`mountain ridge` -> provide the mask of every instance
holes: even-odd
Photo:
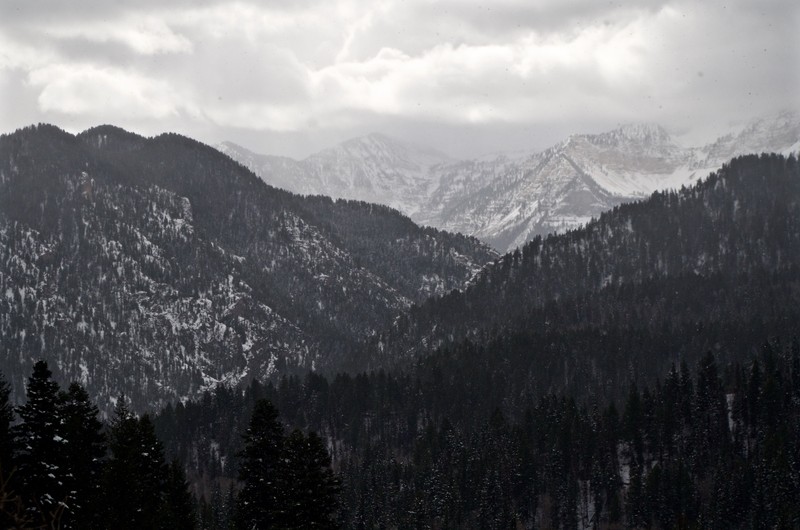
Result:
[[[486,266],[465,289],[431,299],[405,315],[372,345],[387,363],[414,362],[433,350],[462,351],[462,340],[481,347],[498,336],[546,337],[575,330],[594,335],[612,322],[622,332],[670,335],[670,326],[676,326],[674,343],[691,340],[693,326],[703,326],[707,333],[714,329],[718,340],[690,349],[696,356],[708,348],[726,355],[747,355],[778,333],[785,339],[800,331],[794,320],[798,265],[800,261],[800,166],[795,156],[751,155],[733,160],[695,185],[678,191],[655,192],[648,199],[620,205],[579,229],[534,240]],[[755,344],[737,340],[736,321],[762,317]],[[680,351],[672,351],[657,359],[667,370]],[[593,366],[612,358],[614,352],[603,351],[603,357],[580,360]],[[630,349],[628,362],[636,363],[636,350]],[[588,380],[592,371],[584,365],[580,366]],[[616,373],[616,381],[624,381],[624,373]],[[678,300],[692,300],[690,305],[681,305]],[[626,306],[638,306],[635,314]],[[548,359],[558,366],[559,358]]]
[[[368,180],[376,175],[392,175],[391,184],[372,188],[367,200],[392,206],[404,212],[418,223],[475,236],[502,252],[510,251],[536,236],[577,227],[618,204],[664,189],[677,189],[718,168],[726,161],[738,155],[772,151],[786,154],[800,150],[800,112],[785,111],[774,115],[755,119],[709,144],[698,147],[685,147],[673,139],[666,129],[654,123],[632,123],[598,134],[575,134],[542,151],[515,156],[504,154],[467,160],[436,161],[425,166],[419,161],[403,179],[403,163],[391,162],[371,153],[360,159],[352,151],[344,164],[329,155],[346,144],[358,143],[364,139],[352,139],[322,152],[325,162],[308,167],[303,162],[319,155],[312,155],[301,161],[255,154],[229,144],[220,148],[229,155],[240,160],[266,181],[299,193],[361,198],[366,196],[347,180],[357,175]],[[384,142],[403,143],[379,134]],[[598,186],[587,185],[586,175]]]
[[[265,379],[312,368],[335,370],[342,350],[385,327],[415,302],[462,285],[496,254],[475,240],[419,226],[391,208],[358,202],[302,197],[269,186],[243,166],[209,146],[171,132],[147,139],[113,127],[97,127],[75,136],[47,124],[0,136],[0,365],[17,397],[21,396],[33,360],[45,358],[61,381],[80,380],[105,412],[119,393],[125,393],[138,411],[195,395],[220,383],[236,384],[254,377]]]

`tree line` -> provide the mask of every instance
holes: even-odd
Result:
[[[355,375],[288,377],[276,384],[254,383],[242,390],[220,388],[200,400],[167,408],[154,419],[170,453],[184,458],[194,484],[205,484],[203,529],[229,529],[237,507],[236,490],[223,487],[242,448],[239,434],[264,398],[277,405],[284,423],[325,433],[341,483],[339,522],[346,528],[792,528],[800,524],[800,346],[796,343],[766,343],[749,362],[727,362],[708,351],[693,367],[681,361],[652,383],[630,381],[619,400],[575,398],[565,394],[546,394],[515,401],[487,391],[477,377],[461,377],[435,369],[415,374],[375,372]],[[476,358],[461,358],[462,365],[474,363]]]
[[[28,381],[26,404],[15,408],[9,400],[10,389],[0,373],[0,527],[14,529],[149,529],[190,530],[200,527],[206,514],[190,492],[183,465],[176,459],[167,462],[164,449],[149,415],[138,416],[132,413],[124,396],[118,397],[113,417],[108,425],[100,421],[98,410],[80,383],[73,383],[63,391],[55,381],[45,361],[38,361]],[[297,429],[287,435],[271,402],[263,400],[256,404],[251,424],[243,437],[238,501],[230,515],[229,528],[329,528],[335,526],[339,483],[332,471],[324,440],[313,433],[305,434]]]
[[[221,388],[205,399],[169,408],[155,417],[134,415],[121,397],[107,426],[98,419],[98,412],[79,383],[60,390],[45,362],[37,362],[27,385],[27,403],[15,409],[8,401],[8,385],[0,383],[0,521],[5,528],[175,528],[232,529],[255,528],[623,528],[793,528],[800,524],[800,344],[767,343],[750,363],[720,363],[710,351],[692,369],[682,362],[653,384],[630,383],[622,401],[605,403],[549,393],[520,407],[477,408],[471,412],[452,405],[469,391],[457,392],[445,373],[431,374],[433,380],[417,381],[403,374],[372,373],[328,379],[318,374],[283,379],[279,385],[254,383],[242,391]],[[199,459],[218,485],[228,469],[231,487],[196,500],[190,493],[185,468],[195,477]],[[200,440],[210,441],[218,459],[231,461],[211,467]],[[208,429],[226,421],[227,440]],[[439,399],[440,387],[452,392],[450,400]],[[312,431],[316,428],[330,434],[329,443]],[[182,457],[168,463],[166,455]]]

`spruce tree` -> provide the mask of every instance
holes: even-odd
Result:
[[[718,454],[728,448],[730,440],[730,433],[728,428],[727,411],[724,392],[718,374],[716,363],[712,353],[708,352],[701,360],[699,364],[693,414],[695,419],[694,432],[694,441],[692,449],[692,464],[695,471],[700,472],[706,468],[715,461]]]
[[[70,494],[69,507],[63,521],[64,528],[86,529],[101,528],[99,500],[103,461],[106,451],[105,438],[102,432],[102,424],[98,418],[98,409],[91,401],[85,389],[79,383],[72,383],[67,391],[60,394],[60,405],[63,418],[63,431],[66,442],[64,448],[67,467],[72,478],[72,487]]]
[[[27,387],[27,402],[17,410],[21,421],[16,430],[20,449],[18,457],[18,478],[21,494],[31,511],[35,511],[49,524],[59,521],[68,502],[73,486],[73,480],[68,468],[67,449],[62,413],[59,404],[59,386],[52,378],[52,374],[45,361],[38,361],[35,365]]]
[[[291,522],[293,528],[331,528],[335,526],[334,519],[337,509],[337,499],[339,484],[331,469],[331,460],[322,440],[315,432],[305,436],[298,430],[294,430],[286,441],[284,461],[286,465],[284,482],[286,487],[289,512],[287,520]]]
[[[127,407],[123,396],[117,404],[109,435],[109,448],[112,456],[107,464],[104,480],[104,489],[105,523],[106,527],[120,530],[148,528],[161,528],[159,519],[162,511],[162,502],[166,485],[167,471],[164,461],[163,449],[155,434],[152,423],[146,414],[140,419],[133,415]]]
[[[797,338],[794,338],[791,345],[791,395],[793,400],[800,402],[800,342],[798,342]]]
[[[168,468],[165,486],[165,493],[160,524],[162,528],[172,530],[193,530],[196,526],[195,503],[188,489],[188,485],[184,471],[180,464],[177,460],[173,460]]]
[[[249,426],[244,436],[244,448],[239,455],[240,459],[239,478],[243,486],[238,498],[236,520],[240,529],[287,527],[285,487],[281,479],[283,469],[282,457],[284,441],[284,430],[278,419],[278,412],[269,400],[261,399],[255,405]]]
[[[10,389],[1,372],[0,373],[0,528],[13,528],[17,516],[22,516],[24,512],[15,501],[17,500],[13,478],[15,478],[14,443],[11,426],[14,417],[13,408],[9,401]]]

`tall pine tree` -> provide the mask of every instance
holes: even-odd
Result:
[[[286,466],[284,479],[289,505],[289,516],[287,520],[291,523],[293,528],[331,528],[335,526],[334,518],[337,510],[337,499],[339,484],[331,469],[331,460],[322,440],[317,434],[312,432],[306,437],[300,430],[294,430],[286,441],[284,462]]]
[[[239,474],[243,486],[238,498],[236,519],[238,528],[242,529],[284,527],[288,526],[286,505],[285,486],[281,480],[283,468],[282,458],[284,442],[284,430],[278,419],[278,412],[269,400],[263,399],[256,402],[249,426],[244,436],[244,448],[239,455],[241,460]]]
[[[27,402],[17,410],[22,423],[16,427],[20,450],[18,456],[18,470],[21,495],[32,511],[36,511],[48,524],[61,519],[63,510],[68,507],[69,496],[73,486],[73,480],[68,468],[67,451],[67,442],[63,428],[63,418],[59,403],[59,386],[53,379],[46,362],[40,361],[35,364],[27,389]]]
[[[121,397],[117,404],[109,435],[109,448],[112,456],[107,464],[104,480],[104,489],[105,523],[106,527],[121,530],[133,530],[145,528],[157,529],[161,527],[162,504],[167,478],[167,468],[164,461],[163,449],[155,434],[152,423],[146,414],[140,419],[131,413],[125,402],[125,398]]]
[[[106,451],[105,438],[102,432],[102,424],[98,418],[98,409],[91,401],[85,389],[79,383],[72,383],[66,392],[60,394],[60,404],[63,421],[63,435],[66,442],[64,446],[67,468],[71,476],[72,487],[69,496],[68,509],[62,521],[64,528],[87,529],[103,527],[99,518],[100,484],[102,476],[103,461]]]
[[[195,503],[188,489],[188,485],[184,471],[180,464],[177,460],[173,460],[168,467],[165,488],[165,493],[162,506],[162,517],[160,523],[162,528],[172,530],[193,530],[196,526]]]

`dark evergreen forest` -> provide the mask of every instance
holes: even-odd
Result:
[[[236,485],[219,477],[233,476],[241,433],[255,405],[265,398],[278,405],[284,424],[320,431],[330,440],[335,470],[342,481],[338,522],[348,528],[794,528],[800,522],[800,348],[795,341],[790,345],[766,344],[750,363],[721,365],[709,352],[691,370],[684,362],[650,385],[625,384],[625,398],[618,403],[576,400],[569,396],[549,394],[530,400],[522,408],[504,407],[488,384],[466,384],[435,369],[412,376],[375,373],[329,379],[313,374],[285,379],[279,385],[253,383],[244,393],[221,388],[200,402],[167,408],[155,419],[156,429],[166,442],[167,452],[182,457],[193,475],[193,484],[201,502],[201,528],[229,528],[236,511]],[[482,367],[466,362],[476,375]]]
[[[768,155],[740,157],[696,185],[616,208],[578,230],[535,240],[486,266],[465,284],[471,266],[493,257],[472,240],[418,228],[392,211],[363,204],[297,197],[269,189],[238,165],[176,134],[149,140],[106,127],[75,138],[53,128],[30,129],[0,142],[2,195],[1,280],[14,287],[0,301],[4,365],[14,370],[0,386],[0,511],[8,528],[66,528],[800,528],[800,166],[795,158]],[[93,397],[119,395],[106,422]],[[238,386],[208,379],[208,374],[249,373]],[[37,353],[51,363],[11,362]],[[180,394],[162,384],[173,376],[183,385]],[[441,280],[435,287],[420,280],[433,270]],[[39,181],[13,177],[26,167]],[[95,380],[93,388],[57,382]],[[301,344],[306,357],[285,357]],[[170,317],[189,313],[187,323]]]
[[[99,412],[78,383],[62,391],[44,362],[37,363],[29,380],[27,402],[13,413],[6,383],[0,383],[1,474],[0,517],[6,528],[207,528],[642,528],[794,528],[800,521],[800,346],[796,340],[786,345],[766,343],[750,363],[721,366],[710,352],[691,370],[684,362],[648,387],[629,382],[624,401],[606,404],[550,394],[531,401],[522,409],[492,407],[492,400],[471,411],[460,404],[481,388],[467,388],[437,371],[427,374],[437,380],[381,372],[329,379],[313,373],[266,386],[254,381],[244,392],[221,387],[201,401],[167,408],[154,418],[132,414],[121,396],[110,424],[104,426],[97,418]],[[178,456],[168,465],[166,455]]]
[[[328,439],[334,466],[342,480],[340,515],[343,526],[357,528],[577,528],[649,527],[664,528],[790,528],[798,526],[798,379],[798,258],[800,177],[795,159],[764,156],[738,159],[694,188],[656,195],[648,201],[620,208],[582,230],[537,241],[491,265],[468,289],[429,302],[412,311],[406,332],[412,335],[417,323],[450,335],[435,351],[359,375],[287,377],[265,385],[255,382],[242,393],[224,387],[196,402],[167,407],[155,420],[169,451],[186,462],[197,498],[205,499],[203,525],[222,529],[232,514],[237,447],[253,403],[265,396],[276,405],[286,426],[317,431]],[[615,271],[609,281],[587,281],[593,265]],[[588,244],[598,232],[619,244],[611,254],[600,243]],[[629,267],[616,253],[629,253],[638,267]]]

